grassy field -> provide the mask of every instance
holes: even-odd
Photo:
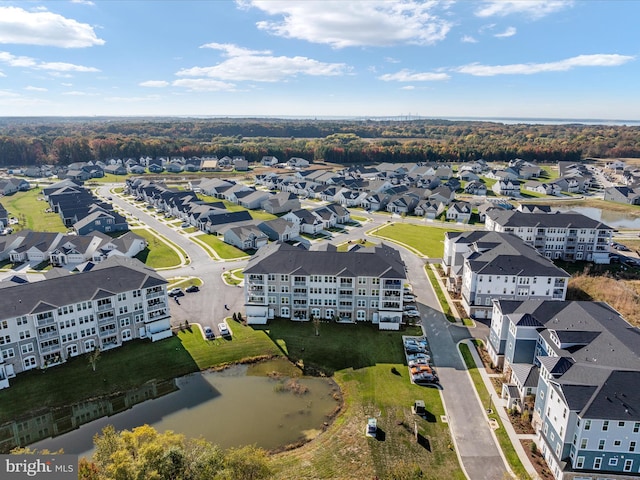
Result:
[[[233,246],[228,244],[211,234],[202,234],[191,238],[196,240],[205,244],[215,251],[216,254],[222,259],[228,259],[239,258],[249,256],[249,254]]]
[[[295,362],[312,371],[322,370],[327,374],[332,374],[344,393],[345,403],[344,411],[326,432],[312,442],[300,448],[272,457],[276,479],[300,479],[439,478],[464,479],[454,451],[450,448],[451,439],[447,425],[438,420],[444,412],[438,390],[412,385],[409,381],[401,341],[401,332],[381,332],[371,325],[338,325],[334,323],[322,323],[319,329],[320,336],[315,336],[313,324],[300,324],[287,321],[275,321],[264,329],[267,335]],[[364,437],[365,422],[369,416],[377,417],[381,436],[377,440]],[[411,415],[411,406],[416,399],[424,400],[428,413],[427,420]],[[413,434],[414,420],[418,426],[420,442],[416,442]],[[391,476],[417,472],[416,468],[421,469],[421,476]],[[404,333],[416,334],[420,331],[416,329]]]
[[[136,175],[131,174],[119,175],[109,174],[105,174],[104,177],[98,178],[93,178],[86,182],[88,186],[96,184],[115,183],[123,183],[129,178]]]
[[[154,268],[168,268],[175,267],[180,265],[180,258],[174,249],[161,240],[153,233],[149,230],[145,229],[134,229],[133,232],[147,240],[149,246],[135,257],[147,265]]]
[[[36,231],[53,232],[66,232],[67,230],[58,213],[44,213],[49,207],[48,202],[37,199],[42,197],[40,188],[34,188],[24,192],[18,192],[12,195],[3,197],[2,200],[3,205],[10,214],[19,220],[19,224],[13,226],[14,230],[29,229]]]
[[[356,242],[343,243],[337,246],[337,250],[342,252],[346,252],[350,246],[356,244],[366,248],[371,247],[377,245],[377,243],[366,240],[364,242],[360,241]]]
[[[431,258],[442,258],[444,247],[444,234],[448,231],[460,231],[455,229],[447,229],[436,227],[399,223],[394,223],[383,227],[375,231],[375,236],[390,240],[399,243],[404,244]]]
[[[499,416],[495,412],[488,415],[489,418],[497,421],[499,426],[495,433],[504,455],[511,468],[516,475],[518,479],[531,479],[521,462],[512,444]],[[491,400],[491,395],[486,388],[467,344],[460,344],[459,348],[482,404],[485,408],[489,407]]]
[[[234,269],[236,270],[226,271],[223,274],[224,281],[228,284],[233,285],[239,285],[244,278],[243,269]]]

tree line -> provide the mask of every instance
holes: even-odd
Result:
[[[354,121],[251,119],[27,119],[2,118],[0,122],[0,167],[48,164],[62,165],[113,158],[130,158],[168,156],[242,155],[250,161],[259,161],[264,155],[272,155],[284,161],[293,156],[341,164],[385,162],[462,162],[483,159],[490,161],[504,161],[514,158],[547,162],[578,161],[586,157],[612,158],[619,157],[640,157],[640,127],[623,126],[569,124],[561,125],[522,124],[510,125],[492,122],[429,120],[395,121]]]

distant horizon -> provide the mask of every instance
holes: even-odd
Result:
[[[308,115],[304,116],[290,115],[181,115],[174,114],[155,115],[133,114],[129,115],[0,115],[0,120],[9,120],[13,119],[26,120],[30,119],[59,120],[63,119],[96,121],[118,119],[200,119],[213,120],[218,119],[255,120],[279,120],[342,121],[347,120],[364,122],[369,121],[394,121],[401,122],[422,121],[483,122],[509,124],[521,124],[568,125],[572,124],[585,125],[640,126],[640,120],[626,119],[539,117],[513,117],[507,116],[501,117],[489,116],[485,117],[479,116],[432,116],[410,115],[388,115],[372,116],[350,115]]]

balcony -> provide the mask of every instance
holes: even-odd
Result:
[[[258,292],[260,293],[264,292],[264,287],[261,285],[252,285],[250,284],[248,288],[249,291],[252,292]]]
[[[307,285],[306,281],[294,281],[293,284],[295,286],[303,286],[303,287]]]
[[[146,297],[148,300],[151,299],[160,297],[165,295],[165,292],[161,290],[156,292],[151,293],[147,293]]]
[[[53,324],[55,323],[53,316],[49,316],[51,317],[42,318],[37,320],[37,326],[40,327],[41,327]]]
[[[114,308],[111,302],[109,302],[101,305],[98,305],[97,310],[99,312],[103,312]]]
[[[55,345],[50,345],[44,346],[40,345],[40,350],[41,354],[43,354],[50,353],[55,351],[59,351],[61,347],[60,346],[59,344],[53,344]]]
[[[42,333],[38,332],[38,339],[42,341],[53,338],[58,338],[59,334],[57,330],[53,330],[53,331],[44,332]]]
[[[305,298],[307,297],[307,293],[305,292],[306,293],[298,292],[297,292],[293,294],[294,299],[295,298]]]
[[[147,304],[148,309],[155,309],[166,306],[166,302],[162,299],[157,299],[153,300],[149,300]]]
[[[265,296],[254,296],[252,295],[248,297],[247,302],[247,303],[251,304],[266,305]]]
[[[554,283],[554,287],[557,288],[563,288],[565,285],[565,280],[563,279],[556,279]]]
[[[400,303],[398,302],[382,302],[382,309],[386,309],[399,310],[400,308]]]
[[[149,313],[148,316],[148,320],[153,320],[166,316],[166,310],[162,309],[163,310],[157,310]]]
[[[384,283],[384,288],[389,289],[398,289],[402,288],[402,282],[399,280],[385,280]]]
[[[264,280],[263,276],[249,275],[247,279],[248,283],[256,285],[262,285],[265,283]]]

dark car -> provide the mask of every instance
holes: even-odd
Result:
[[[211,339],[215,338],[215,335],[211,327],[207,326],[205,327],[204,328],[204,332],[205,336],[207,339]]]
[[[199,287],[196,285],[189,285],[185,290],[186,292],[191,293],[197,292],[199,291]]]

